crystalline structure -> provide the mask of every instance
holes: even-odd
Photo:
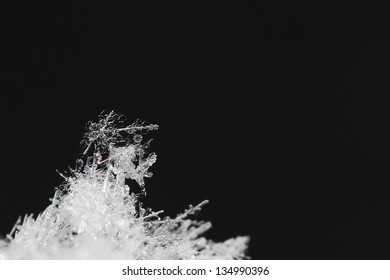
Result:
[[[22,222],[20,219],[5,241],[0,239],[0,259],[137,259],[239,259],[246,258],[245,253],[249,237],[232,238],[222,243],[216,243],[201,236],[211,227],[211,222],[201,222],[187,218],[199,210],[207,201],[190,208],[175,218],[160,218],[161,211],[155,212],[147,208],[143,208],[138,195],[134,194],[126,183],[126,179],[136,180],[145,195],[144,179],[153,176],[147,169],[156,162],[156,154],[146,152],[150,142],[142,143],[142,134],[157,129],[158,125],[145,125],[140,121],[127,126],[123,126],[122,117],[112,112],[102,114],[97,123],[90,122],[82,142],[85,146],[84,159],[77,160],[75,169],[68,175],[61,174],[66,181],[57,189],[50,205],[34,219],[32,215],[25,216]]]

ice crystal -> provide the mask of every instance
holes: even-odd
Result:
[[[31,215],[26,215],[22,221],[20,218],[5,240],[0,240],[0,259],[150,259],[244,259],[248,237],[238,237],[219,243],[206,239],[203,235],[211,226],[210,222],[191,220],[190,216],[201,209],[208,201],[204,201],[194,207],[190,205],[189,209],[175,218],[166,217],[161,219],[162,210],[156,212],[142,206],[140,199],[145,194],[144,179],[153,176],[149,169],[156,161],[156,154],[147,152],[150,141],[142,143],[145,134],[149,131],[157,129],[158,125],[147,125],[139,121],[127,126],[123,124],[124,117],[113,112],[100,114],[98,122],[89,122],[82,143],[84,147],[83,158],[76,161],[76,166],[67,174],[60,173],[64,178],[64,183],[56,189],[51,205],[35,218]],[[138,194],[126,184],[126,179],[136,180],[143,193]]]

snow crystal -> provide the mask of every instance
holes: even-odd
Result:
[[[100,114],[98,122],[89,122],[82,143],[84,147],[83,158],[76,161],[75,168],[67,175],[60,173],[65,179],[64,183],[56,189],[51,205],[35,218],[31,215],[26,215],[23,220],[19,220],[5,240],[0,240],[0,259],[239,259],[246,258],[245,253],[249,237],[231,238],[219,244],[203,237],[204,233],[211,228],[211,223],[189,219],[189,217],[201,209],[208,201],[202,202],[194,207],[190,205],[189,209],[175,218],[160,218],[162,210],[156,212],[142,206],[139,200],[140,195],[132,191],[126,183],[126,179],[135,180],[145,195],[145,179],[153,176],[149,169],[157,160],[156,154],[147,152],[150,141],[143,143],[143,136],[149,131],[157,129],[158,125],[146,125],[139,121],[127,126],[123,124],[124,117],[113,112]]]

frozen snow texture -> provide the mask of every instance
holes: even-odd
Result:
[[[190,205],[189,209],[175,218],[160,218],[161,211],[155,212],[148,208],[143,208],[138,195],[131,191],[125,179],[132,179],[136,181],[145,196],[144,179],[153,176],[148,168],[156,162],[156,155],[147,153],[150,141],[142,143],[142,136],[151,130],[157,129],[158,125],[145,125],[139,121],[127,126],[123,126],[123,117],[113,112],[101,114],[97,123],[89,122],[82,143],[85,147],[83,160],[77,160],[75,169],[70,169],[70,174],[65,175],[60,173],[65,179],[63,185],[56,189],[51,205],[35,218],[31,215],[26,215],[22,222],[20,219],[5,240],[0,240],[0,259],[150,259],[239,259],[246,258],[245,253],[249,237],[232,238],[218,244],[201,236],[212,226],[210,222],[197,221],[189,219],[191,215],[200,210],[207,200],[194,207]]]

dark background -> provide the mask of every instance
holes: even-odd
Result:
[[[19,3],[4,9],[6,13],[2,45],[7,50],[2,52],[5,81],[2,85],[1,104],[1,152],[0,233],[7,235],[20,214],[41,212],[47,205],[55,187],[62,182],[55,170],[73,166],[81,150],[79,146],[85,123],[96,118],[103,109],[119,111],[133,121],[137,118],[161,125],[160,129],[150,134],[154,141],[151,150],[158,154],[158,162],[151,168],[155,175],[147,181],[148,196],[143,203],[155,210],[163,209],[171,216],[205,199],[211,200],[198,218],[212,221],[214,227],[206,237],[219,241],[238,235],[251,235],[249,254],[253,259],[390,259],[390,205],[389,198],[390,168],[389,123],[390,7],[375,1],[240,1],[140,1],[124,6],[110,2],[89,4],[79,1]]]

